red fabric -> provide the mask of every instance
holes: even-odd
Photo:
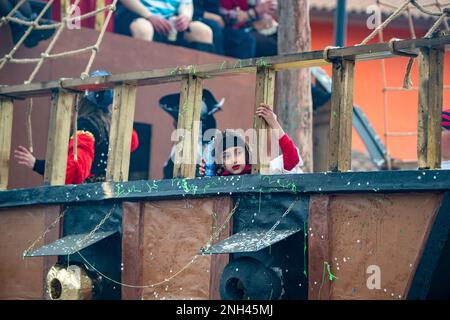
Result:
[[[221,7],[227,10],[237,9],[239,7],[242,11],[247,11],[249,8],[248,0],[220,0],[220,3]],[[240,22],[242,23],[237,23],[233,25],[233,29],[238,29],[243,27],[247,25],[247,22]]]
[[[131,152],[133,152],[137,149],[139,145],[139,141],[137,133],[133,128],[132,134],[131,147]]]
[[[299,155],[295,145],[287,134],[285,134],[279,139],[279,143],[283,158],[284,169],[289,171],[293,169],[300,161]]]
[[[442,121],[441,126],[448,130],[450,130],[450,109],[447,109],[442,112]]]
[[[247,165],[243,168],[245,169],[240,173],[240,175],[245,174],[250,174],[251,172],[251,165]],[[222,176],[226,176],[233,175],[232,173],[226,170],[224,170],[222,174]]]
[[[224,8],[228,10],[234,9],[238,7],[242,10],[244,10],[245,11],[249,9],[248,0],[220,0],[220,5]]]
[[[76,163],[74,159],[73,148],[73,139],[70,140],[69,145],[69,149],[67,166],[66,173],[66,184],[80,184],[87,178],[91,175],[90,173],[95,154],[95,142],[91,135],[85,134],[78,134],[77,159]],[[133,130],[132,134],[131,149],[130,147],[132,153],[137,149],[139,145],[139,141],[138,136],[135,130]]]
[[[74,160],[73,147],[73,139],[70,140],[69,145],[69,151],[67,164],[66,177],[65,184],[79,184],[83,182],[90,174],[91,169],[94,157],[95,143],[94,139],[91,135],[83,134],[78,134],[77,141],[77,161]]]

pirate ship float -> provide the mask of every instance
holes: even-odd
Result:
[[[449,233],[450,225],[450,171],[440,170],[440,113],[442,109],[444,47],[450,44],[450,33],[444,32],[428,38],[339,48],[254,59],[146,71],[93,78],[64,80],[0,87],[0,187],[5,190],[0,192],[1,298],[97,299],[423,299],[448,295],[450,284],[446,270],[450,265]],[[259,158],[252,175],[195,178],[195,165],[192,160],[198,146],[186,135],[178,142],[173,179],[128,181],[129,149],[136,94],[140,86],[174,82],[181,83],[180,112],[178,116],[178,129],[189,129],[194,136],[198,130],[204,79],[243,73],[255,74],[256,78],[255,105],[263,102],[273,106],[275,75],[280,70],[327,65],[333,65],[327,172],[296,175],[264,175],[267,169]],[[404,171],[350,172],[354,70],[358,62],[392,57],[403,54],[418,54],[420,69],[418,141],[418,170]],[[114,97],[106,182],[64,186],[72,103],[76,94],[87,89],[92,91],[114,88]],[[44,186],[29,189],[7,190],[14,103],[20,98],[52,95]],[[265,129],[263,123],[255,121],[255,130]]]

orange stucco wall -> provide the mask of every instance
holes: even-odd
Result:
[[[392,157],[407,160],[417,159],[416,150],[416,136],[391,137],[385,138],[385,116],[382,89],[381,61],[361,62],[357,64],[355,74],[355,89],[354,102],[361,107],[384,143],[386,144]],[[417,90],[399,92],[389,92],[387,98],[387,110],[386,115],[389,132],[417,132],[417,113],[418,97]],[[333,24],[326,22],[316,22],[311,23],[312,37],[312,50],[318,50],[334,43]],[[401,88],[408,58],[400,58],[385,59],[387,85]],[[349,25],[347,33],[347,45],[354,45],[362,41],[371,31],[361,23],[357,25]],[[410,38],[409,29],[387,29],[384,35],[385,42],[394,37],[405,39]],[[450,52],[445,54],[444,85],[450,86]],[[362,142],[354,131],[353,149],[364,150]],[[418,86],[418,70],[417,63],[413,64],[412,79],[414,86]],[[450,90],[445,90],[443,98],[444,109],[450,107]],[[327,72],[331,75],[331,67],[326,67]],[[422,36],[423,32],[418,31],[417,36]],[[378,43],[378,37],[374,38]]]

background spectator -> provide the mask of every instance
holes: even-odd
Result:
[[[35,2],[36,8],[33,8],[31,4],[26,0],[12,16],[15,18],[30,22],[35,20],[37,16],[36,11],[40,11],[45,3],[41,4]],[[54,34],[54,29],[46,29],[42,30],[33,30],[25,40],[24,45],[29,48],[34,47],[41,41],[49,38]],[[13,22],[8,22],[12,33],[13,42],[16,43],[20,40],[28,28],[28,26],[18,24]],[[20,0],[0,0],[0,17],[6,16],[10,13]],[[39,24],[48,24],[53,22],[49,19],[52,12],[49,9],[44,17],[40,19]]]
[[[219,0],[194,0],[194,13],[193,20],[200,21],[204,23],[209,26],[212,30],[213,34],[213,41],[215,49],[215,53],[223,55],[224,54],[223,35],[223,29],[225,25],[224,21],[219,12]]]
[[[275,18],[277,11],[277,0],[220,0],[220,12],[225,17],[226,27],[224,38],[225,38],[225,54],[239,58],[246,58],[277,55],[277,28],[278,24]]]
[[[119,33],[132,36],[136,38],[148,41],[156,41],[186,46],[209,52],[213,52],[213,37],[211,28],[200,21],[192,21],[193,13],[193,5],[192,0],[121,0],[117,12],[115,23],[115,30]]]

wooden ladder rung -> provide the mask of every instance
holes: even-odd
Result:
[[[331,114],[330,117],[330,135],[328,161],[328,169],[331,171],[349,171],[351,167],[352,127],[353,102],[354,86],[354,73],[355,61],[340,58],[333,61],[332,80]]]
[[[418,164],[420,169],[436,169],[441,167],[441,116],[443,100],[443,85],[444,63],[444,48],[421,48],[419,55],[419,101],[418,132]]]
[[[56,185],[65,185],[69,141],[70,135],[70,128],[73,105],[74,97],[74,93],[69,93],[62,89],[53,92],[51,102],[51,109],[48,133],[44,180],[45,184]]]
[[[106,181],[127,181],[129,173],[130,154],[132,134],[136,101],[137,85],[133,84],[123,83],[115,86],[114,93],[110,131],[109,138],[109,147],[107,163],[106,176]]]
[[[0,98],[0,190],[6,190],[8,185],[9,167],[10,156],[11,150],[12,126],[13,122],[13,100],[8,98]]]
[[[203,79],[194,75],[190,75],[182,80],[181,87],[179,110],[177,130],[182,133],[179,138],[181,138],[176,145],[176,154],[174,164],[173,177],[193,178],[196,176],[198,144],[199,139],[202,93],[203,95]]]

